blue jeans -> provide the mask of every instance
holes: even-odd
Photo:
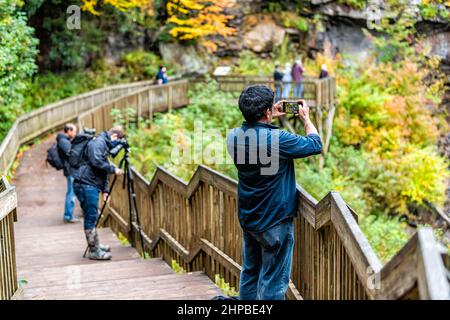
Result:
[[[297,98],[302,98],[303,96],[304,86],[303,82],[296,82],[294,86],[294,97]]]
[[[84,184],[74,184],[75,193],[80,203],[84,216],[84,229],[87,230],[95,228],[96,223],[98,215],[98,210],[99,194],[100,190],[96,187]]]
[[[73,185],[74,179],[71,175],[65,178],[67,178],[67,190],[65,200],[64,219],[67,220],[72,220],[73,218],[73,214],[75,203],[75,198],[76,198]]]
[[[277,83],[278,84],[275,84],[275,100],[277,103],[280,99],[281,100],[282,93],[282,89],[281,84]]]
[[[294,243],[293,224],[292,218],[280,223],[273,227],[265,231],[258,233],[243,230],[243,259],[239,291],[241,300],[283,300],[288,287],[292,265],[292,259]]]
[[[290,98],[291,84],[292,83],[286,82],[284,83],[283,84],[283,93],[282,97],[283,99],[287,99]]]

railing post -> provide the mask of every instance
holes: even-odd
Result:
[[[173,84],[169,84],[168,91],[168,111],[170,112],[172,111],[173,103]]]
[[[148,90],[149,112],[149,118],[151,122],[153,119],[153,112],[154,96],[153,91],[150,87]]]

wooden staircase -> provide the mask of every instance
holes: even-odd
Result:
[[[18,191],[18,221],[15,225],[18,278],[24,288],[24,299],[149,299],[209,299],[222,293],[202,272],[176,274],[167,263],[158,258],[145,260],[140,257],[134,248],[121,242],[109,228],[99,229],[101,241],[111,246],[113,257],[112,261],[93,261],[82,258],[86,243],[83,232],[82,223],[66,224],[62,221],[63,215],[64,198],[66,187],[62,173],[44,165],[45,152],[54,140],[50,139],[24,153],[15,181]],[[82,214],[77,206],[76,213]]]

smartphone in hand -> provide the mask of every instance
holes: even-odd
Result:
[[[302,102],[297,100],[287,100],[282,102],[282,110],[284,113],[291,114],[298,114],[299,112],[299,108],[302,108],[303,106]]]

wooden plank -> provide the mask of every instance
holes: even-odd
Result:
[[[431,228],[420,228],[417,234],[418,240],[417,256],[418,262],[418,267],[417,278],[420,296],[421,299],[430,300],[450,300],[450,289],[446,271],[441,257]]]
[[[14,211],[17,206],[17,195],[16,191],[14,187],[11,187],[4,191],[4,192],[0,193],[0,220],[1,220]]]
[[[374,290],[376,299],[398,299],[406,294],[416,286],[417,276],[417,235],[410,239],[406,245],[386,264],[380,272],[379,278],[380,282],[380,289]]]
[[[368,274],[367,273],[368,267],[376,273],[381,270],[381,264],[367,240],[349,210],[347,206],[341,197],[337,192],[331,192],[331,220],[344,246],[352,264],[357,272],[359,278],[362,283],[367,283]]]

